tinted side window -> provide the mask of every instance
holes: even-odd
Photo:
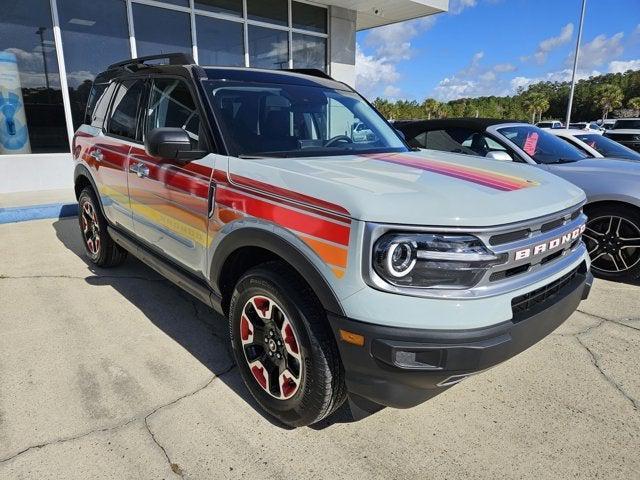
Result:
[[[201,125],[200,118],[196,104],[187,86],[183,81],[175,79],[155,79],[151,91],[145,129],[145,133],[156,128],[168,127],[184,129],[190,136],[193,148],[203,148],[201,140]]]
[[[138,111],[144,87],[143,81],[129,81],[121,84],[116,93],[113,103],[111,116],[107,130],[110,134],[129,139],[136,140]]]
[[[91,108],[87,108],[86,119],[86,123],[89,123],[91,126],[102,129],[103,128],[105,119],[107,115],[109,104],[114,92],[116,85],[112,83],[100,93],[99,93],[97,88],[92,91],[90,102],[94,102],[95,97],[95,105]]]
[[[425,148],[442,151],[475,155],[476,153],[470,148],[471,144],[470,140],[474,132],[470,130],[461,128],[452,128],[448,129],[436,130],[426,132],[425,144]]]

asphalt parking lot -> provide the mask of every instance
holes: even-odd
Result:
[[[94,269],[84,261],[75,218],[0,225],[0,479],[46,479],[295,478],[640,478],[640,286],[597,281],[590,297],[562,327],[539,344],[510,361],[470,379],[417,408],[404,411],[387,409],[360,422],[350,423],[344,410],[316,427],[286,431],[261,415],[243,385],[228,353],[225,322],[211,310],[133,259],[114,271]]]

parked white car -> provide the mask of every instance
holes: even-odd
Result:
[[[561,121],[557,120],[550,120],[546,121],[542,121],[535,124],[537,127],[545,129],[559,129],[564,128],[564,124]]]
[[[604,132],[604,128],[600,126],[595,122],[573,122],[569,124],[569,129],[588,131],[601,134]]]
[[[599,132],[586,130],[568,129],[557,129],[550,132],[564,140],[593,158],[602,158],[606,157],[627,159],[640,161],[640,154],[611,139],[604,136]]]

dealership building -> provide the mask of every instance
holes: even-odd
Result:
[[[355,37],[357,31],[439,13],[448,10],[448,0],[398,0],[380,1],[346,0],[314,1],[297,0],[0,0],[0,194],[70,188],[73,167],[70,150],[73,133],[81,122],[93,78],[110,64],[127,58],[173,52],[189,52],[200,65],[240,66],[275,69],[298,68],[318,68],[351,85],[355,84]]]

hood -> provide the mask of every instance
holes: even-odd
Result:
[[[637,160],[605,157],[603,158],[592,158],[580,160],[572,163],[560,164],[550,164],[551,171],[570,171],[575,173],[579,172],[597,174],[610,174],[615,172],[630,176],[640,176],[640,165]]]
[[[640,129],[611,129],[606,131],[607,134],[617,134],[632,135],[636,135],[640,136]]]
[[[254,186],[267,184],[280,190],[294,192],[299,199],[303,195],[345,209],[353,219],[373,222],[416,225],[477,227],[498,225],[531,219],[560,211],[582,202],[586,197],[581,189],[556,176],[534,167],[464,155],[430,151],[417,152],[299,158],[229,159],[229,172],[232,183],[240,184],[245,181]]]

